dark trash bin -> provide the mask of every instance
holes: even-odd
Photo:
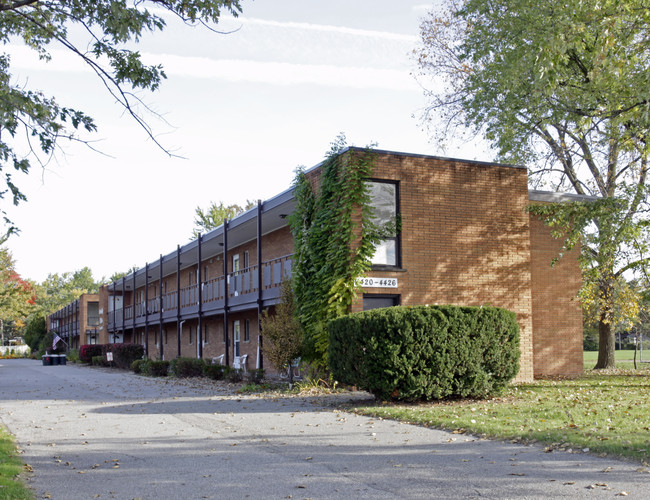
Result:
[[[52,365],[59,365],[60,363],[60,355],[56,354],[55,354],[50,355],[50,356],[52,360]]]
[[[52,361],[51,355],[44,355],[43,354],[42,359],[43,366],[49,366],[53,364]]]
[[[65,354],[61,354],[63,355],[58,355],[60,356],[59,359],[61,365],[66,365],[67,363],[67,355]]]

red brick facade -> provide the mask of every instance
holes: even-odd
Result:
[[[397,279],[397,288],[364,288],[364,296],[398,296],[402,305],[433,304],[492,305],[515,311],[521,328],[521,366],[517,381],[545,375],[574,375],[581,372],[582,318],[575,295],[580,285],[580,272],[574,255],[566,256],[555,269],[549,265],[559,246],[541,222],[530,219],[526,209],[529,203],[526,169],[512,166],[378,151],[372,178],[396,183],[401,224],[399,266],[373,268],[367,276]],[[210,359],[224,355],[231,365],[236,355],[247,355],[247,369],[258,367],[258,312],[277,303],[281,279],[290,273],[293,242],[286,218],[294,208],[292,193],[285,192],[202,237],[108,287],[101,299],[110,302],[100,306],[105,312],[102,318],[109,340],[144,343],[150,357],[200,356]],[[317,183],[319,166],[308,174]],[[224,279],[224,259],[228,269],[228,280]],[[363,309],[361,298],[352,309]],[[235,346],[235,329],[239,327],[239,340]]]

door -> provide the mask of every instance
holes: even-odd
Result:
[[[238,320],[233,323],[233,327],[234,349],[234,356],[239,358],[240,354],[240,321]]]

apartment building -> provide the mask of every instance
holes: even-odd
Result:
[[[582,313],[575,297],[582,279],[575,255],[565,255],[555,267],[550,265],[561,244],[552,238],[549,229],[525,211],[529,203],[571,202],[581,198],[528,190],[526,169],[515,166],[376,150],[376,161],[370,182],[373,199],[392,215],[400,214],[400,233],[379,245],[371,269],[363,281],[363,294],[351,310],[356,311],[392,305],[444,304],[500,306],[516,312],[521,330],[521,368],[517,380],[530,380],[535,376],[576,375],[582,372]],[[281,281],[292,274],[293,242],[287,219],[296,205],[290,188],[191,242],[157,258],[124,278],[103,287],[99,295],[102,324],[98,342],[141,342],[150,358],[170,359],[179,356],[217,358],[225,364],[250,368],[267,367],[260,349],[259,319],[263,311],[278,302]],[[340,155],[354,155],[361,150],[349,147]],[[320,164],[308,172],[317,179]]]
[[[99,341],[99,335],[101,327],[101,314],[99,306],[100,302],[98,294],[83,294],[80,298],[69,304],[47,317],[47,330],[57,332],[60,337],[63,338],[70,348],[78,349],[80,345],[89,344],[97,344]]]

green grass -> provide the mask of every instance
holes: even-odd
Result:
[[[634,370],[634,350],[617,350],[615,353],[618,369],[625,369]],[[595,366],[598,355],[598,351],[583,351],[583,357],[585,370],[591,370]],[[637,370],[645,370],[650,372],[650,350],[645,349],[643,352],[643,356],[644,362],[641,362],[641,353],[637,351]]]
[[[650,460],[650,403],[647,395],[650,388],[650,371],[637,372],[617,370],[617,374],[608,375],[588,373],[578,380],[542,380],[510,387],[503,396],[487,400],[469,400],[425,403],[414,405],[386,404],[353,408],[355,412],[376,417],[394,419],[432,427],[451,430],[457,433],[468,433],[519,442],[535,442],[544,443],[548,451],[559,450],[589,451],[604,456],[626,457],[647,464]]]
[[[0,427],[0,500],[34,500],[33,493],[17,476],[26,469],[22,461],[17,451],[15,443],[12,437],[4,428]]]

